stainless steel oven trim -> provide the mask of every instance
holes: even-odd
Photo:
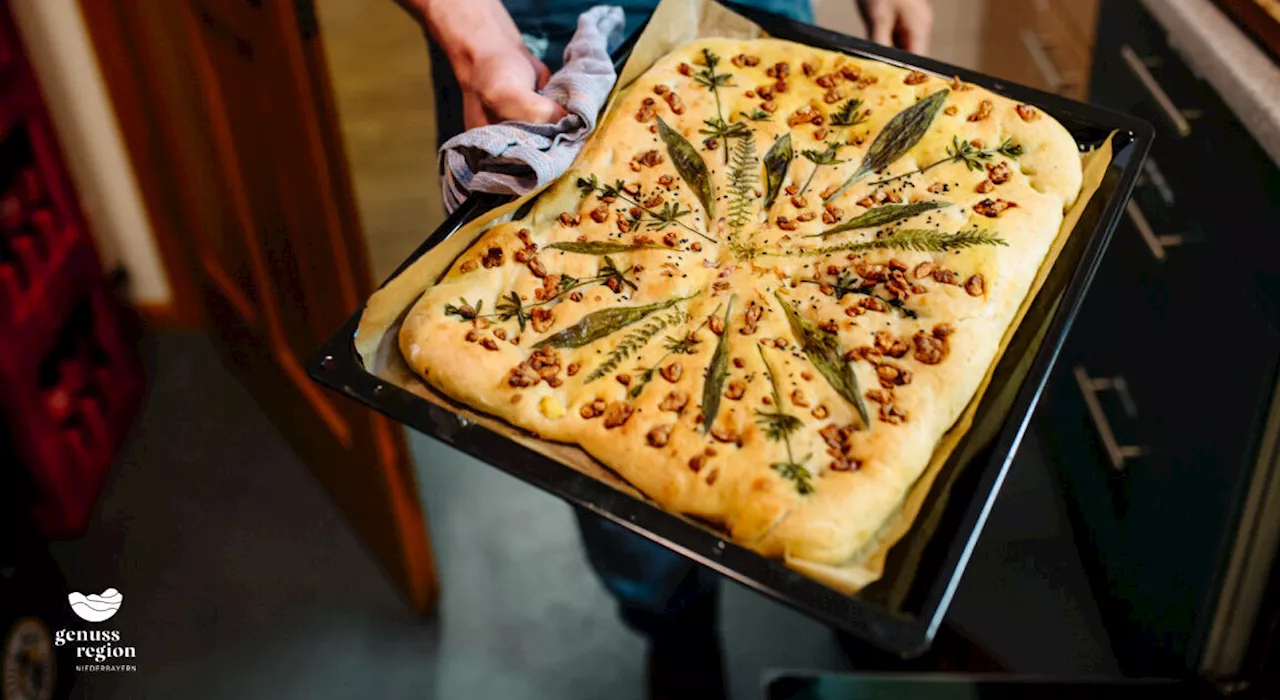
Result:
[[[1253,638],[1263,598],[1280,549],[1280,377],[1278,377],[1240,519],[1199,665],[1200,674],[1210,678],[1229,679],[1240,675]]]

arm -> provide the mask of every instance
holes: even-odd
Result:
[[[930,0],[858,0],[858,7],[869,29],[872,41],[881,44],[895,46],[914,53],[922,54],[927,52],[933,21],[933,13]]]
[[[448,57],[463,94],[464,125],[468,128],[510,120],[545,123],[555,121],[566,115],[562,106],[534,92],[550,78],[548,68],[528,51],[515,24],[499,0],[396,0],[417,19]]]

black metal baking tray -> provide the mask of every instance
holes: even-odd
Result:
[[[1107,173],[999,365],[977,415],[997,421],[984,439],[971,429],[935,481],[912,529],[890,552],[882,579],[850,597],[737,545],[720,534],[611,487],[389,383],[366,370],[353,344],[361,313],[356,313],[318,352],[307,368],[316,381],[560,498],[685,555],[749,587],[899,655],[914,657],[927,649],[944,616],[1061,347],[1141,169],[1154,133],[1148,123],[1122,114],[1009,83],[967,70],[737,5],[725,3],[776,37],[945,75],[954,75],[1045,111],[1063,123],[1083,149],[1097,147],[1113,132],[1113,159]],[[429,236],[392,278],[467,222],[508,200],[483,194],[469,199]],[[630,46],[624,44],[614,59],[624,61]],[[1000,379],[1015,374],[1024,376],[1020,383]]]

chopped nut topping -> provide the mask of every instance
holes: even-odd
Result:
[[[827,224],[834,224],[840,221],[843,217],[843,210],[837,207],[833,204],[828,204],[825,208],[822,217],[822,221]]]
[[[674,187],[675,182],[673,176],[665,174],[658,177],[658,183],[669,191]]]
[[[834,195],[839,188],[838,185],[832,185],[825,189],[820,193],[820,197],[825,200],[829,198]]]
[[[801,222],[806,222],[811,221],[816,218],[817,215],[813,212],[804,212],[796,216],[796,221]]]
[[[990,192],[995,189],[992,181],[988,179],[983,179],[975,188],[975,192],[985,194]]]
[[[690,397],[683,391],[673,390],[665,397],[659,405],[659,410],[664,411],[681,412],[688,403]]]
[[[825,126],[817,129],[813,133],[813,138],[820,141],[824,139],[828,135],[828,130]]]
[[[792,403],[799,408],[806,408],[811,406],[800,389],[795,389],[790,396]]]
[[[663,447],[668,444],[674,424],[657,425],[646,434],[646,439],[649,445],[653,447]]]
[[[913,271],[913,275],[915,279],[922,279],[930,276],[933,271],[934,267],[933,263],[926,261],[918,264]]]
[[[879,417],[881,421],[890,424],[899,424],[906,421],[907,415],[905,411],[900,408],[895,404],[886,404],[881,406]]]
[[[919,71],[911,71],[904,79],[904,83],[908,85],[918,85],[927,81],[929,77],[927,74]]]
[[[757,329],[757,324],[761,317],[763,312],[763,307],[754,300],[752,300],[749,305],[744,315],[744,326],[739,332],[744,335],[751,335],[755,333]]]
[[[475,260],[465,260],[461,265],[459,270],[463,273],[469,273],[476,270],[479,267]]]
[[[493,330],[493,335],[500,340],[507,340],[507,331],[502,328],[497,328]]]
[[[912,339],[914,346],[913,358],[923,363],[931,365],[940,363],[948,353],[948,345],[945,340],[928,335],[922,331],[916,333]]]
[[[881,312],[885,312],[888,310],[888,306],[880,299],[873,297],[868,297],[860,300],[859,303],[861,307],[869,311]]]
[[[744,396],[747,389],[747,382],[741,379],[735,379],[728,382],[724,396],[732,400],[739,400]]]
[[[674,383],[679,380],[682,374],[682,366],[680,362],[672,362],[664,366],[660,371],[660,373],[664,379],[671,383]]]
[[[879,404],[885,404],[891,402],[893,397],[892,392],[881,389],[873,389],[865,392],[865,397],[869,400]]]
[[[597,223],[603,223],[608,220],[610,213],[608,205],[602,202],[590,212],[591,219]]]
[[[932,271],[932,277],[937,283],[956,285],[960,285],[959,276],[953,271],[940,268],[937,268]]]
[[[609,403],[603,412],[605,428],[610,429],[621,426],[626,423],[634,411],[633,405],[628,402],[623,402],[622,401]]]
[[[480,340],[480,345],[486,349],[486,350],[495,351],[498,349],[498,345],[494,339],[486,337]]]
[[[722,335],[725,329],[724,319],[720,316],[716,315],[711,315],[708,320],[708,328],[717,336]]]
[[[967,91],[971,89],[972,85],[962,82],[958,76],[954,76],[951,85],[951,89],[955,91]]]
[[[871,263],[861,260],[855,263],[855,271],[861,277],[869,281],[876,282],[882,282],[888,279],[889,275],[889,269],[885,264]]]
[[[678,72],[682,75],[687,77],[691,77],[694,73],[693,68],[688,64],[683,62],[678,65]]]
[[[819,329],[828,333],[834,333],[838,332],[838,323],[834,320],[828,319],[819,323]]]
[[[723,443],[740,443],[740,437],[738,433],[734,428],[725,426],[711,428],[710,434],[716,440]]]
[[[932,335],[937,338],[941,339],[945,339],[954,333],[954,328],[948,323],[941,323],[934,326],[932,330]]]
[[[975,274],[967,279],[964,286],[966,291],[969,295],[974,297],[981,296],[985,293],[985,281],[981,274]]]
[[[833,87],[827,90],[826,91],[823,96],[823,101],[828,104],[833,104],[844,98],[845,94],[842,90]]]
[[[661,95],[667,92],[670,88],[667,86],[662,84],[654,85],[653,92],[656,94]]]
[[[500,267],[503,263],[503,252],[501,248],[495,246],[488,249],[482,259],[482,265],[486,268]]]
[[[712,137],[704,140],[703,144],[705,149],[713,151],[719,149],[719,139]]]
[[[698,241],[693,241],[690,245],[690,249],[694,252],[701,252],[703,245]]]
[[[691,458],[688,463],[689,468],[696,473],[700,472],[702,468],[706,465],[707,459],[704,455],[698,454]]]
[[[793,206],[797,208],[802,208],[807,206],[807,198],[797,195],[791,197],[790,200]]]
[[[1033,121],[1039,117],[1038,111],[1032,106],[1024,104],[1020,104],[1015,107],[1016,112],[1020,118],[1027,122]]]
[[[951,105],[944,108],[943,113],[948,116],[955,116],[958,112],[958,107],[954,105]]]
[[[992,183],[996,185],[1001,185],[1006,183],[1012,177],[1012,172],[1007,162],[1002,161],[998,164],[993,165],[989,164],[986,166],[989,178]]]
[[[651,120],[655,117],[656,113],[651,105],[642,105],[636,113],[635,118],[637,121],[643,123]]]
[[[776,111],[777,107],[776,103],[772,101],[765,101],[760,105],[760,109],[768,113],[773,113]]]
[[[527,264],[528,268],[535,277],[542,278],[547,277],[547,272],[544,265],[540,260],[536,254],[529,257]]]
[[[675,91],[670,91],[662,96],[673,113],[678,115],[683,114],[684,108],[682,100]]]
[[[559,220],[560,224],[567,227],[571,227],[578,226],[581,222],[581,216],[577,214],[572,214],[565,212],[560,215]]]
[[[811,415],[815,418],[820,420],[828,417],[829,413],[828,408],[824,405],[820,405],[811,410]]]
[[[797,227],[795,223],[791,221],[785,216],[778,216],[776,219],[776,224],[781,230],[788,231],[795,231]]]
[[[997,218],[1004,210],[1016,207],[1016,203],[1000,199],[985,199],[973,206],[973,211],[991,218]]]
[[[975,122],[984,120],[990,115],[994,104],[989,100],[984,99],[980,102],[976,111],[970,114],[966,119],[970,122]]]

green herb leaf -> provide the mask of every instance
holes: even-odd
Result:
[[[934,229],[899,229],[881,237],[865,241],[852,242],[816,248],[787,251],[782,255],[826,255],[836,253],[853,253],[881,249],[887,249],[923,252],[941,252],[985,245],[1007,246],[1007,242],[995,234],[974,228],[952,233],[948,233]]]
[[[797,492],[802,495],[809,495],[815,490],[811,480],[812,474],[804,465],[796,462],[782,462],[769,465],[784,478],[795,483]]]
[[[861,420],[860,430],[870,426],[870,418],[852,367],[843,357],[845,353],[836,336],[822,331],[801,317],[799,313],[776,289],[774,294],[784,311],[794,336],[810,361],[836,392],[856,408]]]
[[[627,334],[624,338],[608,355],[605,361],[588,375],[584,383],[589,383],[601,378],[616,369],[619,364],[645,345],[656,335],[669,326],[681,323],[687,318],[683,311],[677,309],[670,314],[651,320],[642,327]],[[647,383],[647,379],[642,378],[636,388],[642,383]]]
[[[519,296],[515,291],[511,291],[508,296],[500,297],[495,306],[495,310],[498,318],[502,321],[506,321],[516,317],[520,328],[524,332],[528,317],[521,300]]]
[[[665,247],[654,244],[628,244],[609,242],[580,242],[575,241],[571,242],[559,242],[547,244],[545,248],[561,250],[566,252],[591,255],[602,255],[635,251],[645,249],[661,249]]]
[[[704,418],[702,429],[703,435],[709,432],[715,420],[720,406],[724,383],[727,375],[728,359],[729,322],[734,297],[731,296],[724,317],[724,331],[718,338],[716,348],[704,376],[704,383],[701,407]]]
[[[750,114],[743,112],[738,112],[744,117],[752,121],[770,121],[772,116],[771,114],[759,108],[755,108]]]
[[[766,178],[766,194],[763,206],[766,211],[770,209],[780,192],[791,161],[794,155],[790,132],[777,139],[767,152],[763,160]]]
[[[829,123],[833,126],[853,126],[863,123],[866,119],[866,113],[859,111],[863,104],[862,100],[855,98],[851,98],[844,103],[838,110],[831,115]]]
[[[883,169],[907,153],[924,135],[946,100],[950,90],[943,89],[896,114],[876,137],[858,169],[843,183],[839,189],[823,201],[830,201],[872,172]]]
[[[533,345],[534,348],[544,347],[573,348],[585,346],[642,320],[652,313],[666,309],[692,297],[677,297],[643,306],[633,307],[617,307],[599,310],[585,316],[577,323],[541,340]]]
[[[679,175],[688,185],[704,208],[707,223],[714,220],[714,198],[710,173],[705,163],[694,147],[680,134],[658,117],[659,136],[666,146],[670,158]]]
[[[949,202],[938,200],[933,200],[899,205],[889,204],[874,208],[840,225],[817,234],[810,235],[805,237],[820,237],[824,239],[846,231],[884,226],[897,221],[909,218],[937,209],[950,206]]]
[[[754,212],[755,188],[759,180],[759,161],[756,155],[756,151],[754,134],[748,133],[745,137],[739,140],[734,148],[729,176],[730,181],[729,196],[730,200],[728,222],[734,236],[739,236],[750,221]]]

